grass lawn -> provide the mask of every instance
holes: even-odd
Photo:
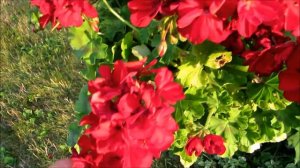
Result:
[[[0,69],[1,72],[0,77],[0,89],[1,137],[0,150],[1,162],[0,167],[23,167],[25,168],[46,167],[53,161],[68,155],[68,149],[66,143],[67,130],[73,116],[74,111],[73,107],[84,81],[79,72],[83,66],[77,58],[71,55],[71,50],[68,45],[67,35],[65,31],[57,31],[51,32],[47,30],[34,33],[31,26],[28,22],[30,5],[28,0],[20,0],[16,1],[6,0],[1,0],[0,32],[1,36]]]

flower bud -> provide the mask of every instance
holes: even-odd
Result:
[[[175,45],[176,44],[178,43],[178,38],[173,35],[170,35],[169,37],[170,43]]]
[[[160,57],[164,56],[165,52],[166,54],[167,48],[167,44],[165,40],[161,41],[161,42],[158,47],[158,53]]]
[[[196,156],[200,156],[204,148],[201,140],[199,137],[192,137],[194,138],[190,138],[187,143],[185,147],[185,152],[186,150],[187,155],[192,156],[193,152],[195,155]]]
[[[96,17],[91,20],[89,22],[90,25],[95,32],[99,32],[99,27],[98,26],[99,22],[99,18],[97,17]]]

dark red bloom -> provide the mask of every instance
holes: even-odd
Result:
[[[227,13],[232,13],[232,11],[224,11],[228,5],[229,6],[228,10],[233,10],[236,8],[231,8],[231,3],[224,3],[228,0],[197,1],[199,0],[184,0],[179,3],[178,10],[178,17],[177,24],[179,33],[191,41],[192,43],[197,44],[201,43],[205,40],[209,40],[214,42],[219,43],[227,38],[227,36],[231,33],[229,30],[225,29],[224,25],[223,18],[229,14]]]
[[[195,155],[196,156],[200,156],[202,152],[204,149],[203,143],[201,139],[198,137],[193,137],[189,139],[187,143],[186,142],[185,150],[187,154],[187,155],[192,156],[194,153]]]
[[[265,76],[269,75],[273,72],[279,71],[282,67],[283,62],[284,62],[291,53],[293,51],[294,45],[292,42],[288,42],[290,43],[286,43],[278,45],[258,51],[247,51],[242,54],[246,61],[245,64],[249,65],[249,71],[254,72],[260,75],[265,75]]]
[[[287,100],[296,102],[300,104],[300,71],[292,70],[293,69],[288,69],[279,73],[279,81],[280,81],[279,85],[279,89],[283,90],[284,92],[284,96]]]
[[[279,73],[279,89],[283,90],[284,92],[284,96],[287,100],[297,102],[300,104],[300,55],[300,48],[299,43],[298,43],[292,54],[288,57],[287,62],[286,60],[287,69]]]
[[[210,135],[206,135],[203,140],[204,150],[205,148],[206,153],[211,154],[216,154],[221,155],[225,153],[226,149],[224,145],[224,141],[222,137],[218,135],[208,134]]]
[[[128,2],[128,7],[131,13],[130,18],[132,24],[138,27],[145,27],[149,25],[153,18],[154,19],[158,14],[169,15],[170,15],[174,13],[176,9],[178,4],[178,0],[142,0],[144,1],[138,0],[132,0]]]
[[[240,54],[244,51],[245,47],[244,44],[242,40],[242,37],[238,34],[239,33],[235,31],[235,32],[232,33],[226,40],[222,42],[222,45],[226,47],[230,52],[231,50],[233,54],[238,55],[236,54]]]

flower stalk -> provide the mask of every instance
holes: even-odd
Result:
[[[122,22],[128,26],[135,31],[138,32],[139,30],[131,24],[121,16],[111,7],[107,1],[108,0],[103,0],[104,3],[110,12]]]

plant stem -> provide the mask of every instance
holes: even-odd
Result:
[[[128,26],[133,29],[133,30],[138,32],[138,29],[131,24],[121,16],[111,7],[107,1],[108,0],[103,0],[104,3],[110,12],[122,22]]]
[[[204,129],[207,129],[209,123],[211,119],[211,118],[213,115],[215,111],[216,110],[210,110],[205,123]]]

